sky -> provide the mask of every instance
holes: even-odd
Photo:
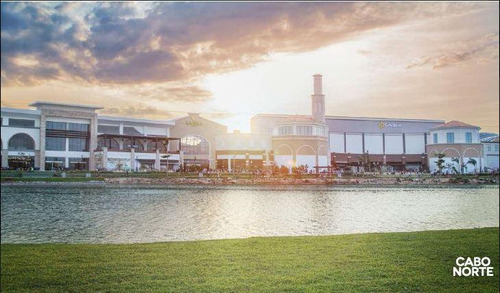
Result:
[[[103,115],[165,120],[195,113],[226,125],[232,130],[250,131],[249,118],[260,113],[311,114],[310,96],[313,90],[312,75],[322,73],[327,115],[344,116],[457,120],[482,127],[483,132],[499,132],[499,2],[347,2],[343,3],[307,2],[242,3],[212,2],[29,2],[25,3],[1,2],[1,107],[28,108],[32,101],[46,101],[104,106],[99,113]]]

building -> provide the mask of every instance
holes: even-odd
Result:
[[[336,167],[352,169],[356,171],[369,170],[376,168],[383,168],[388,171],[411,170],[427,170],[427,156],[425,147],[430,137],[430,129],[444,123],[444,120],[402,119],[329,116],[324,116],[325,102],[321,90],[321,75],[314,75],[314,93],[312,97],[312,117],[304,115],[259,114],[251,118],[251,130],[252,134],[267,135],[274,141],[280,141],[280,136],[288,131],[295,136],[287,141],[287,145],[299,145],[295,149],[285,148],[278,150],[278,143],[273,144],[276,165],[300,165],[306,163],[310,166],[323,166],[332,164]],[[311,143],[310,148],[301,148],[301,152],[310,152],[306,154],[297,154],[297,148],[305,144],[298,139],[303,131],[317,135],[316,143]],[[318,153],[318,161],[301,157],[296,160],[297,155],[311,156]],[[303,123],[308,121],[313,124],[307,125]],[[325,153],[328,158],[324,159]]]
[[[117,117],[98,116],[96,112],[101,107],[43,102],[37,102],[30,104],[36,110],[26,110],[6,108],[2,108],[2,168],[21,169],[35,168],[42,170],[57,170],[61,169],[78,170],[94,170],[98,169],[113,170],[146,170],[155,169],[159,170],[170,161],[170,168],[180,164],[179,145],[181,141],[177,138],[171,138],[169,132],[174,123],[170,121],[157,121]]]
[[[322,172],[332,167],[362,171],[380,170],[391,171],[411,170],[415,171],[438,170],[436,154],[444,153],[443,163],[449,172],[455,168],[467,173],[483,170],[483,166],[491,170],[498,169],[498,141],[479,142],[479,127],[455,121],[447,122],[440,120],[351,117],[326,115],[325,96],[322,91],[322,76],[317,74],[313,76],[313,93],[311,97],[311,115],[259,114],[251,118],[251,133],[227,133],[227,127],[193,113],[171,120],[152,120],[98,115],[100,107],[42,102],[30,104],[33,110],[2,108],[2,168],[38,168],[42,170],[64,169],[101,170],[170,170],[219,169],[231,171],[260,169],[271,166],[284,166],[290,169],[301,166],[306,167],[309,172]]]
[[[497,173],[499,170],[499,136],[497,135],[495,136],[491,136],[481,139],[482,148],[483,152],[483,170],[486,172],[496,171]]]
[[[429,155],[428,159],[430,172],[457,173],[476,173],[482,171],[482,146],[479,140],[479,127],[468,124],[458,121],[451,121],[431,129],[431,141],[427,144],[426,149]],[[439,160],[442,160],[440,165]]]

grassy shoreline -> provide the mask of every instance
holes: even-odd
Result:
[[[326,236],[257,238],[140,244],[1,244],[1,282],[2,292],[36,291],[102,291],[111,292],[134,291],[218,292],[225,291],[264,291],[268,292],[303,291],[351,292],[356,291],[498,292],[499,227],[478,229]],[[452,269],[458,256],[489,256],[494,268],[495,277],[452,277]]]

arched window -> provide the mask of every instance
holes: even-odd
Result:
[[[34,150],[35,148],[35,144],[33,139],[28,135],[24,133],[18,133],[11,137],[8,144],[8,150],[13,150],[18,151],[25,150]]]
[[[104,147],[107,147],[109,151],[110,150],[119,150],[119,144],[115,139],[111,138],[100,138],[98,141],[98,148],[101,149]]]
[[[210,151],[209,148],[209,142],[204,138],[200,136],[196,135],[189,135],[182,138],[181,139],[181,148],[184,152],[185,155],[204,156],[202,155],[208,156]]]

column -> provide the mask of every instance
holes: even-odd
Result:
[[[230,173],[232,169],[231,166],[231,156],[228,156],[228,170]]]
[[[46,115],[42,112],[40,119],[40,140],[39,151],[38,162],[40,170],[44,171],[45,169],[45,149],[46,129]],[[35,160],[37,160],[36,156],[35,155]]]
[[[4,168],[8,168],[8,149],[2,149],[1,153],[2,155],[1,167]],[[36,158],[34,159],[36,160]],[[36,163],[36,161],[34,162]]]
[[[35,150],[35,158],[34,167],[36,168],[40,168],[41,166],[40,156],[40,152],[39,150]],[[45,165],[44,162],[43,165]],[[8,164],[8,161],[7,162]]]
[[[108,148],[106,147],[102,147],[102,163],[101,161],[102,168],[105,168],[103,169],[108,170],[107,165],[108,167]]]
[[[136,165],[135,154],[135,148],[131,148],[130,153],[131,167],[131,171],[134,172],[135,170]]]
[[[160,151],[158,148],[156,151],[155,165],[155,169],[157,170],[160,170]]]
[[[96,114],[92,117],[90,121],[90,125],[89,150],[89,171],[92,171],[96,169],[96,164],[95,151],[97,148],[97,114]]]

